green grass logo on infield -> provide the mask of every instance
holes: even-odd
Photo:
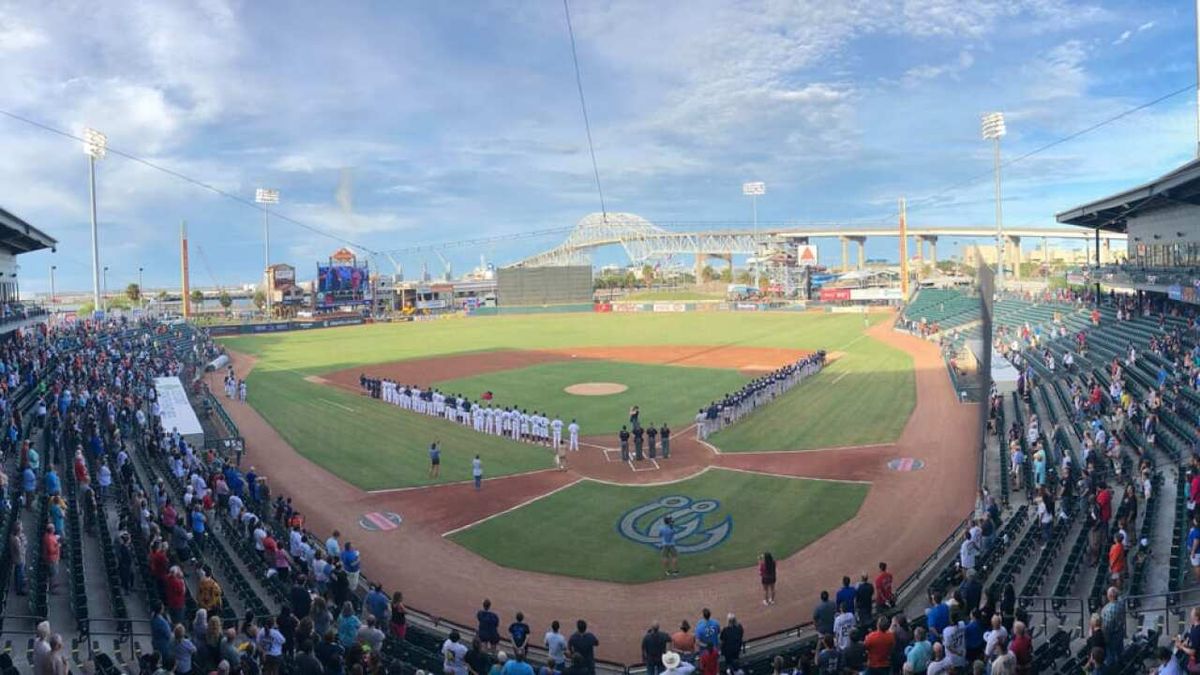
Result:
[[[709,551],[726,541],[732,532],[733,526],[732,515],[727,515],[717,524],[705,527],[705,518],[720,509],[720,501],[713,499],[694,500],[685,496],[671,494],[638,506],[624,513],[617,523],[617,530],[625,539],[657,549],[660,541],[659,532],[667,516],[672,517],[676,530],[676,548],[679,554],[691,554]]]

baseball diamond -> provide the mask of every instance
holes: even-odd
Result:
[[[0,3],[5,102],[0,105],[0,637],[2,675],[1200,675],[1200,59],[1200,1],[997,0],[428,3],[30,2]]]
[[[238,371],[248,373],[249,403],[230,412],[263,449],[255,460],[270,465],[273,480],[310,485],[296,500],[319,508],[326,528],[348,528],[366,509],[404,514],[403,524],[393,531],[359,534],[363,555],[384,556],[398,563],[379,577],[403,582],[414,606],[462,594],[469,609],[474,576],[505,580],[507,591],[488,584],[492,600],[542,613],[536,601],[551,589],[539,580],[554,574],[553,595],[601,584],[610,599],[587,612],[611,634],[667,589],[659,559],[664,518],[675,514],[677,575],[710,579],[719,587],[754,571],[758,555],[769,548],[776,557],[783,588],[803,583],[818,541],[824,558],[861,555],[866,542],[899,573],[910,572],[951,521],[950,514],[930,515],[934,528],[862,538],[887,521],[885,503],[914,488],[909,477],[936,479],[970,470],[969,463],[944,461],[970,432],[977,407],[956,402],[930,344],[892,331],[888,314],[861,316],[820,313],[758,314],[698,313],[665,315],[573,314],[462,319],[222,339]],[[784,626],[785,616],[731,598],[729,607],[765,626]],[[628,389],[606,396],[573,396],[564,387],[583,382],[618,382]],[[791,361],[815,363],[773,386],[745,388]],[[740,391],[755,391],[733,418],[704,409]],[[892,472],[887,462],[919,450],[928,464],[922,472]],[[438,471],[430,471],[430,444],[437,440]],[[440,573],[414,585],[432,562]],[[818,367],[816,354],[837,354]]]

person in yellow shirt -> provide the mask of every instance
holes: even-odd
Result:
[[[212,576],[211,570],[208,566],[204,566],[200,571],[200,577],[197,594],[197,605],[205,609],[210,612],[220,612],[221,608],[223,591],[218,583]]]

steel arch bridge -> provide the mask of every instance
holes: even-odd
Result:
[[[689,231],[666,230],[635,214],[615,212],[606,214],[590,213],[579,221],[562,244],[511,264],[509,267],[540,267],[590,264],[592,251],[603,246],[620,245],[634,264],[665,259],[675,255],[726,256],[733,254],[755,254],[766,246],[783,241],[806,243],[813,238],[834,238],[861,243],[871,237],[899,237],[899,227],[869,228],[794,225],[785,228],[775,224],[756,231],[744,228]],[[1035,227],[1005,228],[1004,235],[1009,241],[1018,242],[1023,238],[1089,240],[1095,237],[1106,242],[1127,240],[1124,234],[1094,231],[1081,228]],[[938,237],[995,238],[995,226],[907,227],[908,236],[935,243]]]

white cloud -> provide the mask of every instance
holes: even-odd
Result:
[[[1113,46],[1124,44],[1133,35],[1133,31],[1129,30],[1124,30],[1121,34],[1117,39],[1112,42]]]
[[[925,81],[937,79],[944,76],[956,78],[975,64],[975,58],[969,50],[961,50],[954,61],[936,65],[926,64],[912,67],[905,72],[901,80],[904,85],[910,87]]]

